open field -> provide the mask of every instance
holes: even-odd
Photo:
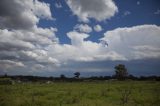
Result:
[[[106,81],[104,82],[71,82],[73,83],[65,82],[54,82],[50,84],[48,84],[42,83],[44,84],[36,83],[29,83],[9,85],[0,85],[0,106],[160,106],[160,82],[156,81]]]

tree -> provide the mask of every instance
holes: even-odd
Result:
[[[120,64],[116,66],[115,67],[115,77],[119,80],[125,80],[128,75],[127,69],[126,69],[125,65],[121,64]]]
[[[60,77],[61,79],[65,79],[66,78],[64,74],[61,74]]]
[[[5,73],[4,77],[8,77],[7,73]]]
[[[75,77],[75,78],[79,78],[80,74],[80,72],[76,72],[74,73]]]

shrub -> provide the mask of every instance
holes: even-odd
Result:
[[[9,78],[1,78],[0,81],[0,85],[11,85],[12,84],[12,80]]]

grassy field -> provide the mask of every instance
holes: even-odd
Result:
[[[0,85],[0,106],[160,106],[160,82],[152,81],[108,81],[104,82],[71,82],[73,83],[65,82],[56,82],[51,84],[29,83],[24,84],[4,85]]]

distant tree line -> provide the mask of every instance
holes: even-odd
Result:
[[[13,80],[18,80],[24,82],[29,82],[27,81],[36,82],[42,81],[40,82],[51,81],[70,81],[68,82],[77,81],[96,81],[101,80],[99,81],[108,80],[129,80],[127,79],[133,80],[137,80],[141,81],[146,80],[153,80],[160,81],[160,76],[143,76],[137,77],[130,74],[129,74],[127,69],[124,64],[120,64],[114,67],[115,71],[115,74],[111,76],[93,76],[85,78],[81,78],[80,75],[81,75],[80,72],[76,72],[72,74],[75,76],[71,78],[67,77],[63,74],[62,74],[58,77],[49,77],[33,76],[24,76],[20,75],[14,76],[9,76],[6,74],[2,76],[0,76],[0,78],[11,78]]]

